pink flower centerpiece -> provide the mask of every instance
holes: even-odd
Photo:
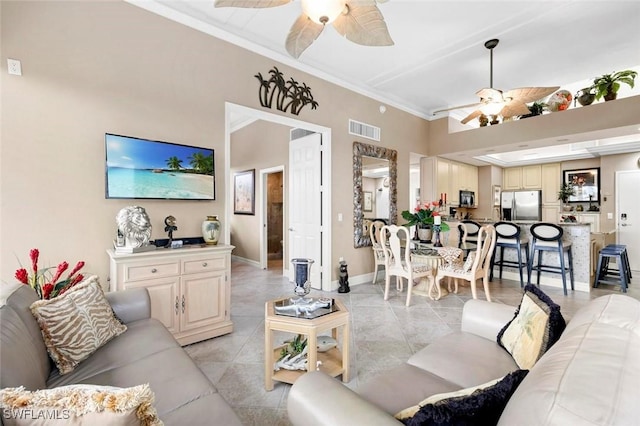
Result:
[[[84,276],[78,272],[86,263],[80,260],[67,276],[63,279],[60,279],[70,265],[65,261],[61,262],[52,273],[53,267],[38,269],[39,249],[31,249],[29,254],[31,262],[31,276],[25,268],[20,268],[16,270],[15,277],[18,281],[33,288],[41,299],[50,299],[64,293],[72,287],[83,280]]]

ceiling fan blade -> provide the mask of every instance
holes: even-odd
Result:
[[[291,28],[286,40],[285,46],[290,55],[297,58],[316,40],[324,28],[323,24],[318,24],[310,19],[304,13],[300,15]]]
[[[280,6],[291,2],[293,0],[215,0],[214,7],[227,7],[250,8],[267,8]]]
[[[492,88],[483,88],[476,92],[476,95],[480,97],[483,101],[490,102],[503,102],[503,92],[500,90]]]
[[[527,87],[512,89],[503,94],[507,101],[511,99],[519,101],[523,103],[533,102],[545,97],[551,94],[556,91],[561,87],[556,86],[554,87]]]
[[[471,104],[457,106],[438,110],[435,111],[431,114],[435,115],[439,113],[454,110],[465,108],[474,107],[482,105],[484,103],[480,103],[476,102]]]
[[[395,45],[390,35],[382,14],[375,4],[375,1],[370,1],[371,5],[362,5],[363,1],[354,1],[347,4],[347,13],[338,16],[333,23],[334,28],[343,36],[355,43],[368,46],[388,46]]]
[[[470,121],[483,114],[482,111],[478,110],[476,110],[470,114],[462,120],[461,121],[462,124],[465,124]]]
[[[510,117],[529,114],[530,112],[526,104],[518,100],[512,100],[506,104],[500,112],[500,115],[504,117]]]

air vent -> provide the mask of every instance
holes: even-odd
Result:
[[[371,140],[380,141],[380,128],[363,123],[350,119],[349,120],[349,134],[360,136]]]
[[[295,128],[290,131],[290,140],[295,140],[315,133],[316,132],[305,129],[299,128]]]

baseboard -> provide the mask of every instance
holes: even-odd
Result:
[[[561,275],[550,277],[551,276],[542,275],[540,281],[540,285],[563,289],[563,288]],[[587,293],[591,291],[591,287],[590,283],[586,282],[575,281],[574,283],[575,291],[587,292]],[[518,272],[503,270],[503,279],[512,280],[518,282],[521,280]],[[536,282],[537,273],[533,272],[532,275],[532,283]],[[499,274],[496,267],[494,270],[494,279],[498,278]],[[527,275],[526,271],[523,271],[523,277],[526,285]],[[567,278],[567,288],[570,292],[570,283],[568,275]]]
[[[260,262],[242,257],[241,257],[235,255],[231,255],[232,261],[236,261],[244,263],[249,264],[258,268],[262,267],[261,266]]]

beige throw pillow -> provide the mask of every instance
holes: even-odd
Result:
[[[510,353],[519,367],[523,369],[531,369],[542,355],[559,339],[566,326],[565,321],[560,312],[560,306],[556,304],[536,286],[530,284],[525,287],[523,297],[514,317],[499,333],[497,337],[497,342]]]
[[[85,425],[89,426],[112,425],[133,425],[156,426],[163,425],[153,406],[154,396],[148,384],[127,388],[118,388],[106,386],[84,385],[73,385],[35,391],[28,391],[22,387],[0,389],[0,405],[2,409],[2,421],[5,426],[69,425]]]
[[[91,276],[62,295],[49,300],[42,300],[34,302],[30,308],[41,329],[44,341],[49,353],[62,375],[70,372],[82,361],[114,337],[126,331],[126,326],[122,324],[116,319],[111,307],[105,297],[97,276]]]

